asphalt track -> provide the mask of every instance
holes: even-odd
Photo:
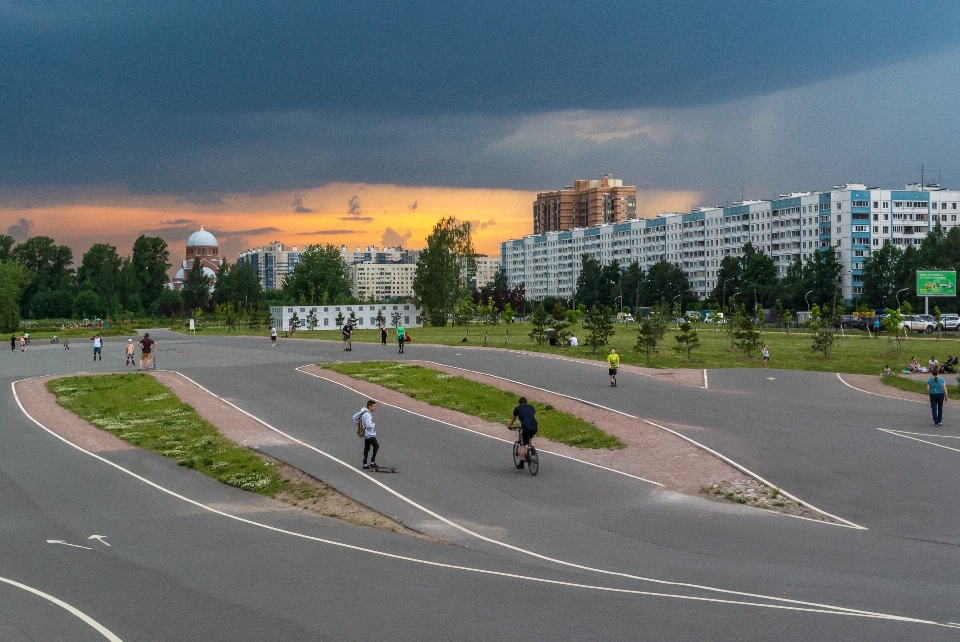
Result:
[[[948,413],[944,427],[933,429],[927,406],[858,392],[832,374],[763,370],[709,371],[707,389],[683,387],[624,372],[613,390],[599,365],[499,350],[410,345],[401,357],[393,347],[358,343],[346,354],[336,342],[282,341],[272,349],[267,339],[181,336],[158,330],[160,368],[177,371],[302,444],[268,448],[268,452],[323,479],[357,500],[447,543],[442,544],[310,516],[213,481],[160,456],[137,450],[87,454],[46,431],[21,412],[10,384],[23,378],[58,373],[124,371],[121,339],[107,339],[104,362],[91,363],[89,346],[36,345],[4,357],[0,439],[0,640],[365,640],[382,637],[419,640],[560,639],[667,640],[960,639],[960,544],[957,419]],[[360,446],[348,419],[366,399],[348,389],[296,370],[311,362],[382,359],[427,359],[527,383],[666,425],[723,454],[811,504],[864,528],[830,525],[664,491],[642,481],[544,453],[536,479],[512,468],[509,444],[383,405],[377,409],[382,464],[399,467],[398,475],[368,475],[359,470]]]

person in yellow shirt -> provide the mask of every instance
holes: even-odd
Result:
[[[610,384],[612,387],[616,387],[616,377],[619,366],[620,358],[615,349],[611,348],[610,353],[606,358],[608,362],[609,368],[608,373],[610,377]]]

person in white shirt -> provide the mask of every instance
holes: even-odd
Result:
[[[92,338],[93,344],[94,353],[93,358],[96,362],[99,356],[99,361],[102,361],[102,340],[99,334],[97,334]]]
[[[575,335],[571,335],[569,339],[569,345],[572,347],[576,347],[579,345],[578,340]]]
[[[368,400],[365,407],[363,408],[353,416],[354,422],[362,421],[364,433],[363,469],[374,469],[379,468],[376,462],[376,458],[379,448],[379,444],[377,439],[376,426],[372,418],[372,414],[376,409],[376,402],[373,400]],[[367,462],[367,458],[372,447],[372,457],[368,466]]]
[[[277,336],[277,332],[276,327],[271,326],[270,330],[270,334],[271,338],[272,346],[276,346]]]

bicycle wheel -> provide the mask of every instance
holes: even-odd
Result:
[[[528,445],[526,458],[527,460],[527,466],[531,476],[537,476],[539,465],[538,453],[532,445]]]
[[[514,442],[513,447],[513,460],[516,468],[520,468],[521,464],[519,456],[519,442]]]

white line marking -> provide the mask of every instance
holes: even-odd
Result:
[[[928,402],[917,400],[904,398],[872,392],[858,388],[845,381],[841,376],[840,373],[836,373],[837,378],[845,385],[855,390],[871,395],[883,397],[885,398],[914,403],[926,403]]]
[[[98,622],[78,609],[55,597],[44,592],[8,578],[0,577],[0,582],[2,582],[21,589],[45,599],[69,612],[100,633],[103,637],[112,642],[123,642],[120,638]]]
[[[72,544],[62,540],[47,540],[46,539],[47,543],[64,545],[66,546],[86,549],[87,550],[92,550],[92,548],[74,544]]]
[[[842,522],[839,524],[817,520],[810,520],[816,523],[852,528],[860,530],[868,530],[868,529],[829,513],[799,499],[727,457],[692,439],[678,432],[634,415],[590,401],[498,376],[430,361],[422,361],[424,362],[491,377],[563,397],[625,416],[642,421],[650,425],[670,433],[713,455],[763,484],[773,488],[778,488],[782,494],[797,502],[802,503],[812,510]],[[770,513],[777,515],[781,513]]]
[[[901,430],[893,429],[888,429],[894,432],[904,434],[933,437],[940,438],[960,439],[960,436],[954,435],[946,435],[934,434],[922,433],[910,432]]]
[[[429,566],[554,585],[598,591],[706,602],[782,610],[840,615],[944,626],[938,622],[907,617],[743,592],[693,584],[654,579],[592,568],[550,558],[476,535],[480,538],[549,561],[583,570],[665,585],[696,589],[799,605],[768,604],[711,598],[582,584],[449,564],[395,554],[300,533],[261,523],[225,512],[179,494],[145,478],[101,456],[86,450],[55,433],[38,421],[26,411],[16,392],[16,384],[25,379],[11,383],[14,397],[22,413],[31,421],[52,436],[70,446],[166,494],[209,512],[243,523],[275,532],[346,549]],[[182,374],[176,373],[230,406],[235,406]],[[279,433],[285,434],[238,407],[241,412]],[[315,448],[308,446],[335,461],[340,461]],[[442,518],[438,518],[462,530],[466,530]],[[389,488],[384,488],[397,496],[403,497]],[[384,485],[364,475],[379,485]]]
[[[960,449],[947,446],[944,445],[910,436],[909,435],[915,433],[903,433],[899,431],[881,428],[877,428],[878,430],[904,438],[935,446],[941,448],[953,451],[960,452]]]

